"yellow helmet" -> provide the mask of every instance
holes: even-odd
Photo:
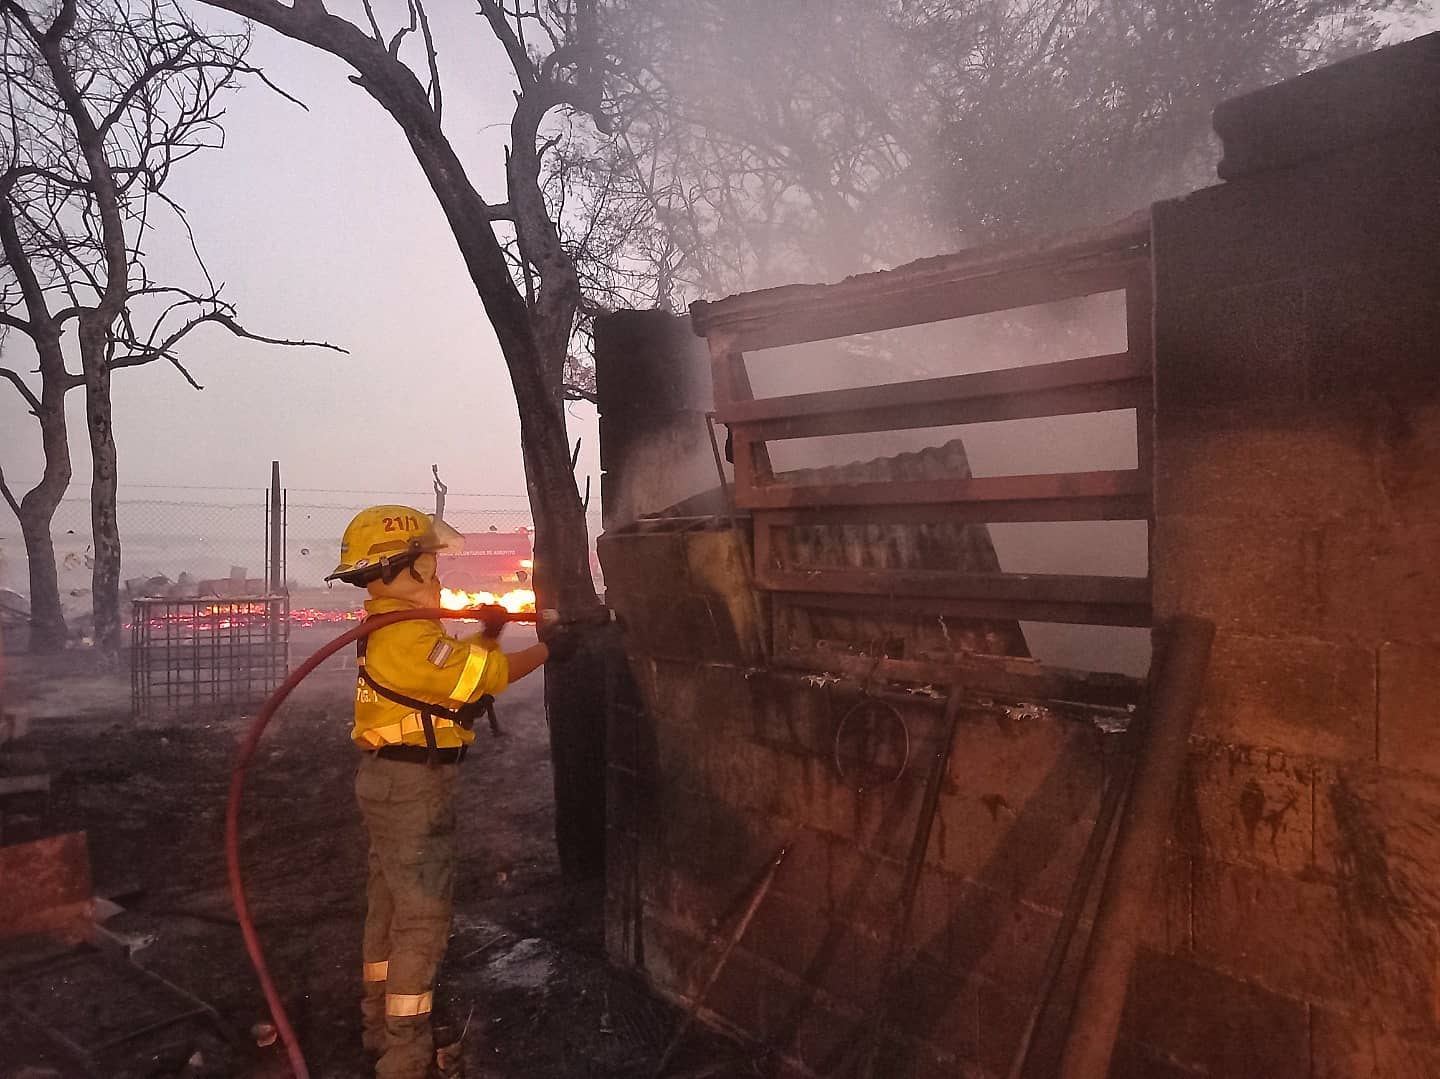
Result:
[[[463,537],[446,523],[412,507],[400,505],[376,505],[363,510],[352,519],[344,533],[340,549],[340,560],[333,572],[324,579],[329,581],[338,579],[362,587],[374,579],[391,580],[423,553],[457,552],[463,549]]]

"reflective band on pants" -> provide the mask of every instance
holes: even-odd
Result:
[[[386,981],[388,976],[388,960],[384,961],[363,963],[363,980],[367,982],[379,982]]]
[[[386,1001],[386,1015],[391,1016],[416,1016],[430,1013],[432,1005],[432,993],[428,991],[420,994],[387,994]]]

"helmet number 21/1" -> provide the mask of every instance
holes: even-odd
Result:
[[[419,531],[419,524],[414,516],[404,515],[405,516],[383,517],[383,527],[385,532],[404,531]]]

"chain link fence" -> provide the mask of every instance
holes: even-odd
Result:
[[[139,589],[154,578],[201,581],[242,575],[250,579],[263,579],[265,572],[267,494],[263,489],[245,490],[190,488],[164,498],[146,497],[147,491],[122,491],[116,505],[122,548],[121,578]],[[288,489],[285,510],[285,575],[292,592],[325,589],[323,578],[336,564],[340,538],[349,520],[365,506],[394,502],[428,510],[434,507],[434,493],[302,490]],[[69,617],[88,616],[93,556],[89,502],[82,487],[80,495],[64,499],[57,510],[52,529],[62,597]],[[451,493],[447,495],[445,517],[452,526],[465,533],[534,529],[526,496]],[[6,508],[0,520],[0,604],[11,614],[27,605],[29,587],[27,558],[18,521]],[[598,506],[592,506],[589,521],[592,547],[601,527]]]

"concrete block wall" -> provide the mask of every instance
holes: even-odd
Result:
[[[1162,1057],[1199,1066],[1200,1074],[1411,1079],[1440,1073],[1440,618],[1440,270],[1439,35],[1228,103],[1216,116],[1225,144],[1227,182],[1153,208],[1156,301],[1156,525],[1152,550],[1157,618],[1182,611],[1214,619],[1218,632],[1176,844],[1190,859],[1190,919],[1175,948],[1148,961],[1172,970],[1158,999],[1171,1013],[1136,1004],[1128,1032]],[[1408,102],[1388,124],[1350,122],[1348,107],[1371,116],[1377,85]],[[1262,1062],[1215,1052],[1247,1034],[1271,1055]],[[1308,95],[1317,104],[1303,128],[1287,134],[1274,120],[1302,108]],[[1143,966],[1131,998],[1149,995]],[[1419,69],[1431,79],[1403,85]]]
[[[706,1018],[780,1050],[791,1076],[839,1074],[880,1008],[889,1005],[883,1076],[1004,1076],[1037,993],[1041,969],[1091,827],[1113,748],[1108,737],[1079,717],[1044,713],[1017,718],[978,705],[964,714],[927,856],[895,995],[882,1002],[878,993],[903,867],[940,721],[938,701],[901,708],[912,739],[912,770],[898,783],[858,793],[837,776],[832,760],[834,729],[855,698],[798,676],[753,668],[738,651],[689,656],[687,647],[652,636],[627,646],[639,691],[625,717],[612,722],[610,849],[607,920],[611,958],[638,967],[657,988],[679,1000],[692,1000],[767,862],[783,844],[789,851],[772,890],[707,1002]],[[1434,994],[1409,972],[1431,971],[1424,953],[1392,973],[1333,962],[1335,944],[1364,923],[1342,921],[1359,896],[1313,881],[1311,810],[1317,776],[1286,756],[1197,740],[1176,833],[1152,901],[1113,1077],[1424,1075],[1343,1065],[1335,1053],[1413,1054],[1429,1048],[1382,1027],[1379,1042],[1340,1011],[1319,1011],[1306,996],[1338,1000],[1362,985],[1426,1009]],[[680,556],[684,537],[654,534],[601,556],[655,565]],[[612,598],[626,623],[665,596]],[[713,617],[717,596],[691,595],[679,608]],[[1397,952],[1427,943],[1422,933],[1384,937]],[[1337,1060],[1330,1071],[1310,1071],[1312,1038],[1320,1058]]]
[[[719,952],[713,940],[729,928],[779,847],[788,850],[771,892],[707,1001],[707,1018],[780,1050],[793,1076],[833,1075],[853,1055],[880,1008],[879,987],[903,872],[942,718],[943,700],[918,695],[898,706],[911,741],[909,767],[897,782],[858,792],[834,765],[836,730],[858,697],[830,683],[760,666],[737,538],[719,521],[707,529],[685,523],[605,535],[599,545],[611,601],[624,629],[637,694],[611,716],[609,773],[608,946],[612,959],[638,967],[658,989],[680,1000],[692,999]],[[884,1040],[880,1075],[1004,1075],[1034,997],[1045,956],[1093,821],[1113,739],[1083,717],[1038,708],[1023,715],[976,702],[966,709],[938,811]],[[1157,895],[1149,934],[1160,947],[1175,942],[1188,923],[1188,862],[1180,856]]]
[[[1151,556],[1158,619],[1182,612],[1213,618],[1219,630],[1171,845],[1152,901],[1111,1076],[1121,1079],[1418,1079],[1440,1074],[1440,573],[1440,258],[1440,115],[1421,123],[1413,113],[1431,108],[1439,36],[1327,70],[1223,108],[1227,182],[1153,209],[1156,309],[1156,517]],[[706,1016],[780,1049],[791,1076],[834,1075],[881,1006],[876,996],[905,853],[940,720],[940,703],[917,698],[900,706],[913,741],[911,770],[899,782],[858,793],[835,772],[834,731],[853,701],[833,684],[760,667],[737,540],[719,519],[611,528],[599,544],[610,600],[621,620],[631,678],[617,672],[609,729],[607,943],[612,959],[638,967],[663,993],[691,998],[719,952],[714,943],[782,843],[790,851],[769,897],[709,998]],[[1005,1075],[1094,812],[1113,747],[1085,717],[1042,708],[1021,715],[974,703],[966,709],[940,805],[877,1074],[892,1077]],[[1409,106],[1393,125],[1334,113],[1378,85]],[[1273,123],[1274,110],[1311,118],[1292,129]]]

